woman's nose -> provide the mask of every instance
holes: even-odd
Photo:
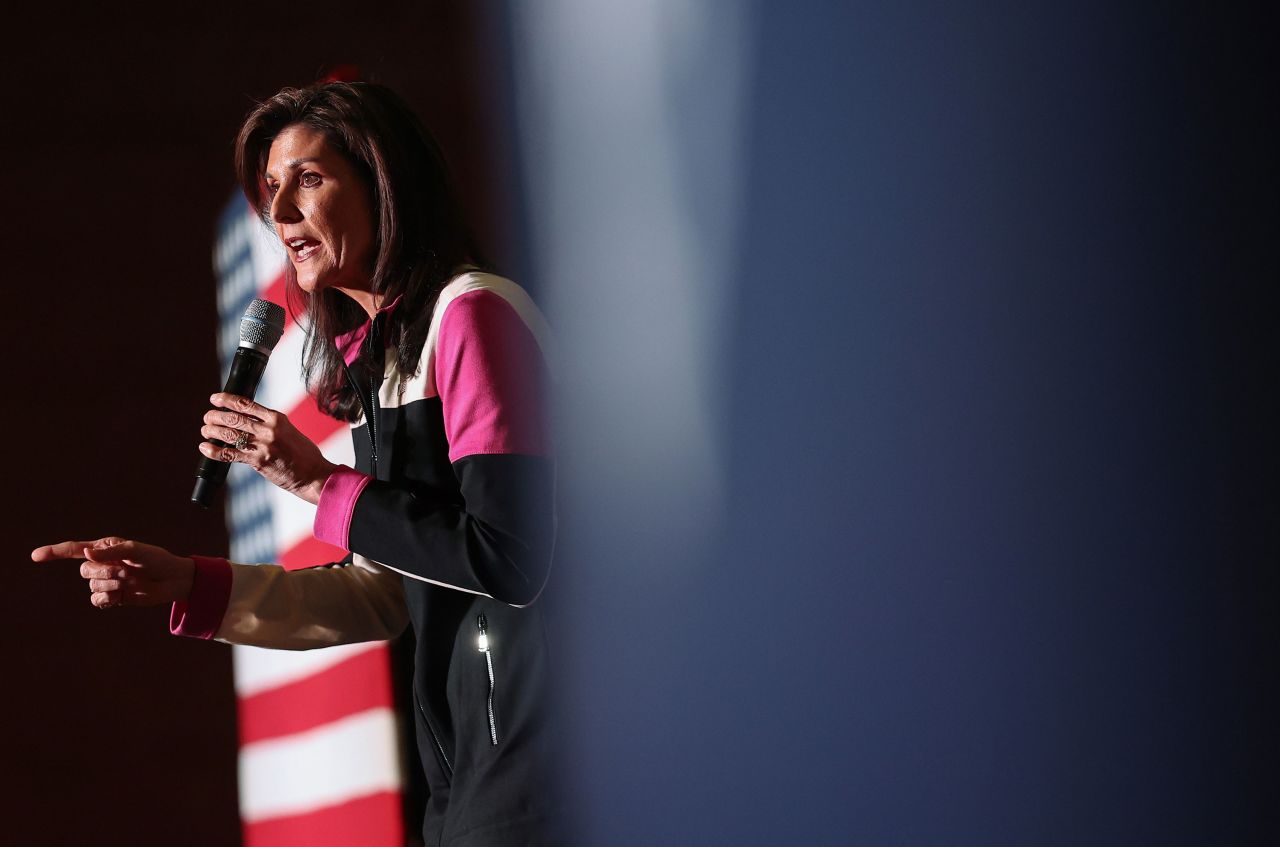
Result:
[[[301,213],[292,200],[292,192],[283,187],[271,198],[270,211],[271,220],[278,223],[295,223],[300,221],[302,217]]]

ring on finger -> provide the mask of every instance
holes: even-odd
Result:
[[[237,451],[245,451],[253,444],[250,436],[247,432],[239,431],[233,445]]]

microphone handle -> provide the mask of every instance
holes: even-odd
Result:
[[[239,347],[235,353],[223,392],[253,398],[268,360],[267,355],[247,347]],[[224,483],[230,464],[203,456],[197,468],[197,478],[191,499],[195,503],[206,508],[210,505],[215,491]],[[218,439],[209,439],[210,443],[220,447],[230,446]]]

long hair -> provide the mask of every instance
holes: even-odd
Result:
[[[401,298],[385,329],[385,336],[396,348],[397,367],[406,375],[416,372],[439,291],[462,265],[484,266],[464,219],[440,148],[407,105],[386,86],[361,82],[327,82],[304,88],[285,88],[256,107],[245,120],[236,140],[235,166],[241,189],[268,226],[272,225],[264,173],[272,141],[286,128],[297,124],[321,132],[328,143],[350,161],[370,189],[375,213],[375,258],[371,289],[383,304]],[[360,326],[369,318],[361,306],[338,290],[324,289],[311,295],[299,288],[292,263],[286,264],[287,302],[295,316],[306,314],[303,376],[320,409],[339,420],[353,421],[361,415],[360,401],[345,379],[343,355],[335,340]]]

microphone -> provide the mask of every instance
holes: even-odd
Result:
[[[271,352],[283,334],[285,316],[284,307],[266,300],[253,299],[240,323],[240,343],[235,353],[223,392],[253,398]],[[216,490],[224,483],[230,463],[203,457],[197,468],[197,477],[191,501],[207,509]],[[210,439],[211,443],[222,447],[229,446],[218,440]]]

